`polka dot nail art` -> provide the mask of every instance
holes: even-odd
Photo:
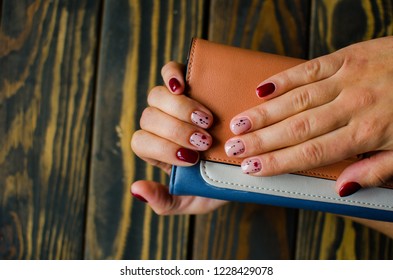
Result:
[[[207,150],[211,145],[211,137],[210,137],[198,132],[196,132],[192,134],[190,138],[190,143],[195,146],[198,150]]]
[[[225,147],[226,154],[229,156],[237,156],[241,154],[246,150],[242,141],[238,139],[234,139],[236,140],[228,140],[230,141],[226,142]]]
[[[241,166],[242,170],[245,174],[251,174],[259,172],[262,168],[261,163],[259,160],[260,159],[250,159],[245,161],[244,161]]]
[[[237,118],[232,121],[230,126],[233,133],[237,135],[247,131],[251,128],[251,121],[246,117],[240,117],[242,118]]]
[[[210,125],[211,121],[211,117],[205,113],[200,111],[193,111],[191,115],[191,121],[198,126],[202,128],[208,128]]]

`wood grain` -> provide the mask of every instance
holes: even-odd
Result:
[[[169,60],[184,61],[192,35],[201,37],[205,10],[203,1],[192,0],[188,1],[173,0],[161,1],[132,0],[128,1],[105,0],[99,73],[97,87],[96,111],[94,125],[94,143],[92,157],[92,169],[88,208],[85,258],[93,259],[185,259],[187,254],[190,220],[189,216],[164,217],[155,215],[150,208],[130,197],[129,190],[131,182],[141,179],[163,181],[167,179],[160,171],[146,164],[131,153],[130,146],[131,135],[138,127],[141,112],[146,106],[147,92],[154,86],[162,83],[160,68]]]
[[[85,207],[90,144],[91,136],[92,96],[95,77],[98,16],[100,1],[19,1],[5,0],[0,2],[2,6],[0,37],[0,147],[0,259],[82,259],[85,221]]]
[[[393,34],[393,1],[363,1],[342,0],[338,1],[322,0],[313,0],[312,7],[310,42],[310,58],[329,53],[356,42]],[[393,259],[392,240],[384,235],[352,221],[348,218],[338,217],[334,215],[308,211],[299,211],[299,225],[297,243],[296,258],[301,259]]]
[[[195,229],[193,258],[198,259],[292,259],[295,253],[295,240],[297,212],[289,209],[259,205],[232,203],[211,214],[197,217]],[[306,1],[234,1],[212,0],[210,6],[209,39],[221,43],[270,52],[305,58],[307,54],[307,34],[310,2]]]

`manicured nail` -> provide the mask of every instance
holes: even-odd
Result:
[[[210,125],[211,121],[211,117],[205,113],[200,111],[193,111],[191,115],[191,119],[193,123],[202,128],[208,128]]]
[[[245,117],[239,117],[241,118],[237,118],[232,121],[230,127],[232,132],[237,135],[243,133],[247,131],[251,128],[251,122],[249,118]]]
[[[228,156],[237,156],[241,154],[246,150],[242,141],[238,139],[234,139],[236,140],[229,140],[225,145],[225,151]]]
[[[256,158],[252,159],[251,159],[244,161],[241,165],[242,171],[246,174],[251,174],[259,172],[262,168],[260,160]]]
[[[264,84],[260,86],[256,89],[256,94],[261,98],[265,97],[271,94],[275,91],[275,85],[273,83],[269,82],[269,83]]]
[[[199,150],[207,150],[211,145],[211,141],[212,143],[211,137],[198,132],[196,132],[192,134],[189,141],[193,145]]]
[[[146,203],[147,203],[147,200],[145,198],[138,194],[132,193],[131,193],[133,197],[134,197],[140,201]]]
[[[171,88],[172,92],[177,92],[175,91],[181,87],[181,86],[179,81],[175,78],[171,78],[169,81],[169,87]]]
[[[180,148],[176,153],[176,156],[179,160],[190,163],[197,163],[199,156],[198,152],[188,149],[184,148]]]
[[[362,188],[361,185],[355,182],[348,182],[346,183],[340,187],[339,192],[340,193],[338,193],[340,197],[344,197],[349,196],[353,194]]]

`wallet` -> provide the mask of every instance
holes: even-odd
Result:
[[[213,144],[209,150],[201,153],[199,162],[191,167],[183,167],[173,166],[170,181],[170,193],[174,195],[192,195],[232,201],[266,204],[294,208],[310,209],[344,215],[386,221],[393,221],[393,190],[386,188],[365,188],[348,197],[339,197],[334,189],[335,181],[344,168],[354,162],[358,158],[352,158],[327,166],[295,173],[268,177],[251,176],[243,173],[240,167],[241,158],[228,158],[225,152],[224,145],[227,140],[234,136],[230,129],[230,121],[236,115],[263,102],[256,96],[255,89],[260,82],[277,73],[303,62],[304,60],[228,46],[201,39],[193,38],[188,55],[186,75],[187,95],[209,108],[214,116],[214,125],[208,130],[213,138]]]

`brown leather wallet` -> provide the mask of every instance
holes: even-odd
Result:
[[[189,52],[187,73],[188,95],[208,108],[214,113],[214,125],[209,131],[213,137],[214,145],[207,151],[201,154],[201,158],[211,161],[240,165],[242,159],[236,158],[229,158],[224,151],[224,145],[227,140],[234,136],[229,127],[231,119],[238,114],[261,103],[255,92],[257,85],[262,81],[277,73],[304,62],[304,60],[249,50],[223,45],[200,39],[193,39]],[[356,157],[327,166],[306,171],[299,171],[298,174],[335,180],[346,166],[352,164]]]

